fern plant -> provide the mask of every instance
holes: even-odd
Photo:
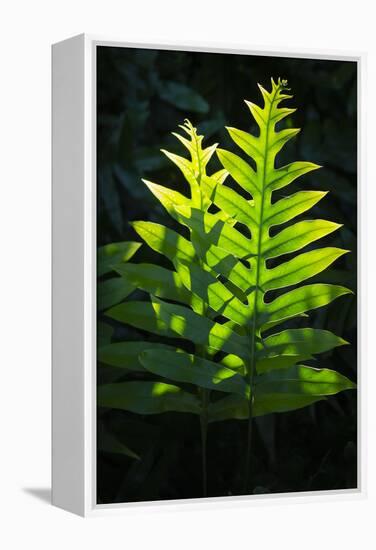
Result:
[[[314,206],[326,194],[318,191],[301,191],[274,201],[273,193],[287,186],[300,176],[320,167],[310,162],[295,162],[279,168],[275,166],[276,155],[286,143],[298,133],[297,129],[276,130],[276,125],[295,110],[280,106],[281,102],[292,97],[286,93],[286,82],[273,82],[270,93],[259,85],[264,101],[263,107],[246,102],[259,128],[258,137],[234,128],[228,128],[231,138],[251,159],[248,163],[236,154],[213,146],[202,149],[202,139],[188,120],[181,127],[189,138],[175,134],[190,154],[190,159],[163,151],[180,169],[190,187],[190,197],[151,182],[144,182],[175,220],[189,228],[189,239],[167,227],[150,222],[133,222],[133,228],[151,248],[169,259],[174,269],[167,269],[151,264],[125,264],[116,269],[127,281],[150,294],[150,301],[129,301],[111,308],[106,315],[118,320],[168,339],[178,338],[193,345],[193,349],[184,344],[140,342],[112,344],[99,352],[103,361],[112,364],[119,362],[161,377],[163,381],[133,381],[107,385],[99,389],[99,404],[146,414],[173,410],[200,414],[203,452],[204,495],[206,491],[206,439],[208,423],[231,418],[248,420],[245,485],[248,491],[253,417],[260,415],[297,409],[354,386],[352,382],[339,373],[302,364],[319,354],[346,343],[343,339],[325,330],[306,328],[280,330],[275,327],[293,318],[307,316],[306,312],[325,305],[350,291],[344,287],[330,284],[299,284],[321,272],[347,251],[332,247],[325,247],[289,256],[339,228],[339,224],[323,220],[301,220],[272,234],[276,227],[288,223]],[[215,151],[224,169],[209,176],[206,167]],[[229,174],[240,188],[238,192],[224,182]],[[282,258],[278,265],[270,266],[269,262]],[[277,296],[274,292],[293,287]]]
[[[262,337],[266,331],[293,317],[305,315],[307,311],[323,306],[340,296],[351,292],[342,286],[319,284],[297,285],[319,273],[348,251],[330,246],[301,253],[291,259],[290,255],[338,229],[341,225],[325,220],[303,220],[288,226],[271,237],[271,230],[292,220],[315,205],[326,193],[315,191],[300,191],[273,202],[273,193],[287,186],[300,176],[318,168],[318,165],[308,162],[295,162],[279,168],[275,166],[276,157],[282,147],[301,130],[293,128],[276,131],[276,125],[296,110],[280,106],[281,102],[293,97],[286,93],[286,82],[279,79],[277,83],[272,80],[272,88],[270,92],[259,86],[264,102],[263,107],[245,101],[259,128],[258,137],[234,128],[227,128],[232,140],[254,163],[254,168],[235,153],[217,149],[219,160],[242,190],[243,195],[226,186],[213,185],[210,180],[203,178],[203,188],[216,206],[249,232],[245,250],[238,257],[249,264],[247,302],[243,309],[246,322],[240,323],[241,333],[249,339],[249,353],[247,357],[226,357],[226,366],[238,366],[248,382],[248,404],[241,404],[238,397],[222,400],[211,407],[212,416],[222,418],[230,414],[239,417],[248,416],[249,423],[246,465],[246,488],[248,481],[251,443],[252,419],[265,399],[269,400],[273,396],[273,410],[284,410],[291,400],[297,406],[304,406],[328,394],[354,387],[352,383],[334,371],[316,369],[299,364],[315,355],[345,343],[342,339],[327,331],[307,328],[286,330]],[[182,219],[192,228],[200,229],[202,235],[214,231],[211,216],[186,206],[177,208]],[[228,250],[234,250],[232,243],[239,243],[237,236],[232,228],[226,232],[232,237],[222,245]],[[268,292],[294,287],[269,302]],[[281,257],[285,259],[275,267],[268,267],[268,261]]]
[[[139,341],[115,343],[99,349],[98,356],[101,361],[110,365],[141,371],[146,371],[180,383],[196,386],[195,394],[191,394],[174,385],[163,382],[135,381],[101,387],[99,393],[99,402],[104,405],[123,408],[145,414],[172,411],[191,412],[200,415],[202,447],[203,491],[206,495],[206,445],[210,391],[216,390],[231,393],[245,390],[245,383],[241,376],[225,366],[209,361],[210,356],[221,350],[234,354],[242,342],[241,338],[228,327],[215,323],[214,319],[221,315],[204,299],[199,296],[186,277],[187,266],[194,266],[207,274],[208,279],[201,282],[209,295],[213,292],[211,285],[221,273],[237,280],[236,271],[231,275],[232,268],[238,264],[238,271],[242,271],[242,266],[233,255],[214,245],[204,253],[205,242],[193,228],[190,233],[190,241],[171,229],[156,223],[139,221],[132,224],[136,232],[152,249],[168,258],[174,266],[174,270],[151,264],[123,264],[113,267],[130,286],[147,292],[151,297],[150,302],[140,301],[129,301],[111,308],[107,313],[109,317],[170,340],[178,338],[188,340],[194,347],[194,353],[188,353],[167,340],[162,342]],[[172,216],[177,219],[175,205],[188,205],[206,212],[213,202],[205,195],[200,181],[204,177],[215,184],[222,184],[228,172],[223,169],[208,177],[206,167],[217,146],[202,147],[202,138],[188,120],[181,127],[188,137],[174,134],[189,151],[190,160],[167,151],[163,151],[181,170],[189,186],[190,196],[186,197],[179,193],[148,181],[144,182]],[[231,301],[234,294],[218,281],[219,290]],[[230,221],[225,213],[217,212],[216,219]]]

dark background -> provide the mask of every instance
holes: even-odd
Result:
[[[286,195],[303,188],[329,190],[329,194],[310,212],[308,217],[324,218],[344,224],[344,228],[321,241],[353,251],[315,280],[342,284],[356,291],[357,163],[357,63],[351,62],[103,47],[98,47],[97,52],[97,177],[98,184],[97,231],[98,246],[116,241],[140,240],[127,223],[132,220],[153,220],[173,227],[173,222],[142,182],[142,177],[187,194],[180,172],[158,149],[164,148],[185,156],[183,148],[171,134],[186,117],[205,135],[207,145],[217,141],[223,147],[238,153],[223,126],[230,125],[249,131],[257,131],[243,99],[262,104],[257,82],[270,89],[270,77],[287,79],[294,95],[290,104],[299,110],[286,122],[303,130],[298,137],[287,145],[278,157],[278,163],[283,164],[297,160],[307,160],[323,165],[323,169],[305,176],[291,185]],[[357,471],[356,392],[348,391],[299,411],[271,415],[256,419],[252,463],[252,492],[259,493],[338,489],[355,487]],[[120,411],[99,409],[98,416],[102,430],[116,437],[140,456],[140,461],[119,453],[99,450],[97,468],[99,503],[199,497],[202,495],[201,482],[201,455],[198,417],[179,413],[145,416]],[[237,494],[240,489],[245,450],[246,423],[241,421],[213,423],[209,429],[208,456],[208,483],[210,496]],[[336,369],[356,382],[356,296],[346,296],[310,315],[309,325],[329,329],[348,340],[351,345],[320,356],[315,365]],[[136,330],[112,323],[115,329],[113,341],[136,339],[141,335]],[[168,264],[144,245],[133,260]],[[109,369],[98,364],[98,382],[105,382]],[[215,162],[210,162],[209,168],[216,169]],[[136,299],[147,298],[140,292]]]

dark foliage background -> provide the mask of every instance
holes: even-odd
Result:
[[[329,194],[312,210],[312,216],[346,224],[336,235],[325,238],[327,242],[353,251],[320,277],[320,281],[340,283],[356,291],[357,163],[357,83],[356,64],[352,62],[103,47],[97,49],[97,173],[98,179],[97,236],[98,246],[116,241],[140,240],[127,223],[132,220],[150,220],[172,226],[173,222],[141,181],[141,177],[186,192],[180,172],[158,149],[163,148],[184,155],[178,142],[171,134],[187,116],[205,136],[207,144],[218,142],[225,148],[236,150],[223,127],[229,125],[251,131],[256,129],[243,100],[248,99],[260,104],[257,81],[270,88],[270,76],[288,79],[298,111],[291,117],[290,124],[302,128],[302,133],[285,147],[278,160],[281,164],[297,160],[308,160],[323,165],[323,169],[305,176],[293,184],[294,192],[301,188],[329,190]],[[349,391],[296,412],[272,415],[256,419],[252,473],[254,493],[324,490],[355,487],[357,471],[357,413],[356,392]],[[201,478],[199,424],[198,417],[178,413],[153,416],[142,416],[120,411],[98,409],[98,418],[102,433],[114,435],[139,455],[138,461],[121,453],[98,449],[98,499],[100,503],[201,497]],[[239,490],[245,451],[245,422],[227,421],[210,425],[208,449],[209,496],[236,494]],[[356,381],[356,297],[347,296],[311,315],[310,325],[329,329],[348,340],[352,344],[319,357],[320,366],[336,369]],[[136,339],[141,335],[133,329],[112,323],[114,330],[113,341]],[[163,259],[144,245],[132,261],[148,261],[163,263]],[[106,381],[110,375],[109,368],[98,364],[98,382]],[[98,338],[106,337],[99,331]]]

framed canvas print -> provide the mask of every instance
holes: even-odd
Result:
[[[136,45],[100,40],[82,35],[53,45],[53,504],[84,516],[128,506],[256,502],[261,498],[330,498],[361,493],[361,442],[359,334],[358,217],[360,178],[360,56],[321,53],[271,52],[204,46]]]

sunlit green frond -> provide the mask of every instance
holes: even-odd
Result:
[[[99,360],[109,365],[142,372],[142,376],[162,377],[163,382],[150,381],[118,383],[104,386],[98,404],[146,414],[158,413],[172,410],[199,414],[203,433],[207,422],[231,418],[240,419],[301,408],[341,391],[354,388],[354,384],[341,374],[325,369],[316,369],[300,364],[346,343],[343,339],[328,331],[316,328],[275,329],[287,320],[300,318],[350,292],[343,286],[319,283],[299,285],[323,271],[349,251],[329,245],[317,246],[317,242],[340,228],[341,224],[321,219],[294,219],[305,214],[326,196],[326,192],[309,190],[275,193],[294,183],[297,178],[321,168],[317,163],[297,161],[278,168],[277,156],[282,148],[300,132],[299,128],[281,126],[287,117],[294,117],[295,107],[283,103],[293,97],[287,90],[285,81],[272,79],[270,91],[259,85],[263,106],[246,100],[246,107],[258,126],[257,135],[232,127],[227,128],[236,150],[228,151],[213,144],[207,145],[188,119],[174,135],[182,152],[161,151],[177,166],[176,171],[187,186],[183,193],[143,179],[146,186],[174,220],[183,227],[181,232],[153,222],[135,221],[130,225],[149,247],[169,260],[168,268],[150,264],[121,264],[121,258],[104,265],[114,265],[125,284],[148,293],[147,301],[127,301],[110,308],[105,315],[143,332],[148,332],[158,336],[158,344],[141,341],[106,345],[98,351]],[[165,380],[193,386],[191,394],[174,385],[165,384]],[[210,168],[214,154],[224,168],[216,171]],[[214,391],[231,393],[224,397]]]
[[[193,207],[207,210],[211,203],[201,190],[201,178],[206,177],[212,179],[214,185],[220,185],[226,178],[228,173],[225,169],[217,171],[209,176],[206,170],[207,166],[217,147],[217,143],[207,147],[203,147],[203,136],[197,134],[197,130],[188,119],[179,127],[187,134],[188,138],[178,133],[174,132],[172,133],[189,152],[189,158],[162,149],[161,151],[179,168],[188,185],[190,192],[188,197],[160,185],[144,180],[143,181],[171,215],[175,217],[173,209],[173,205],[189,204]]]
[[[291,184],[300,176],[320,168],[316,163],[298,161],[276,169],[276,157],[285,144],[299,133],[299,128],[276,128],[276,124],[295,112],[295,108],[279,106],[282,102],[293,97],[286,90],[285,81],[272,81],[271,92],[259,85],[265,103],[262,107],[252,102],[246,102],[250,112],[259,128],[259,135],[253,135],[243,130],[231,127],[227,129],[234,143],[250,158],[249,162],[234,154],[217,150],[218,159],[242,190],[241,194],[225,183],[218,188],[204,181],[206,192],[216,206],[236,221],[235,229],[242,225],[249,244],[244,243],[244,250],[249,250],[248,255],[236,253],[238,257],[250,261],[248,303],[252,313],[247,324],[249,328],[251,357],[245,365],[238,362],[238,368],[245,370],[253,393],[258,373],[291,371],[297,363],[342,343],[341,339],[327,332],[320,333],[320,341],[316,340],[319,333],[305,329],[301,332],[286,331],[266,338],[262,337],[263,332],[286,320],[327,304],[349,291],[343,287],[332,285],[316,284],[295,288],[270,301],[268,292],[299,284],[323,271],[348,251],[328,246],[304,252],[279,262],[277,266],[270,265],[266,260],[292,254],[337,230],[341,225],[325,220],[302,220],[275,232],[275,227],[288,222],[306,212],[325,196],[326,192],[302,190],[276,200],[272,193]],[[244,409],[244,414],[249,417],[259,413],[263,398],[257,390],[251,398],[251,409]],[[273,389],[273,400],[279,395],[277,383]],[[195,230],[208,233],[202,222],[201,227],[196,225]],[[237,361],[228,356],[224,361],[236,365]],[[287,405],[284,397],[283,410],[288,410],[292,402]],[[309,392],[314,395],[313,388],[308,384]],[[344,388],[333,386],[335,392]],[[180,211],[186,207],[180,206],[175,209]],[[248,201],[243,192],[249,193]],[[299,406],[304,406],[305,397]]]

